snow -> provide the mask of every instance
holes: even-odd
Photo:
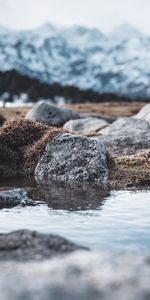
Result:
[[[69,28],[65,28],[48,23],[35,30],[29,31],[11,31],[0,26],[0,71],[15,69],[24,74],[40,79],[41,81],[51,83],[58,82],[62,85],[73,85],[81,89],[91,89],[97,92],[113,92],[119,94],[123,94],[132,97],[141,97],[150,98],[150,76],[150,38],[127,24],[125,24],[115,30],[115,32],[105,35],[97,29],[91,29],[76,25]]]

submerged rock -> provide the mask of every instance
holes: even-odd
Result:
[[[144,106],[139,112],[139,113],[134,116],[134,118],[138,119],[142,119],[146,121],[150,122],[150,104],[148,104]]]
[[[43,100],[34,105],[34,107],[27,113],[26,118],[27,119],[34,121],[36,121],[48,124],[49,125],[59,127],[63,126],[66,122],[72,119],[76,119],[80,117],[80,116],[78,113],[68,109],[62,109],[55,106],[48,102]]]
[[[106,184],[107,180],[108,173],[106,153],[104,144],[100,141],[80,136],[76,136],[68,133],[64,133],[58,135],[48,142],[46,147],[40,160],[35,169],[35,177],[37,182],[44,183],[54,180],[74,182],[93,182],[101,184]]]
[[[105,129],[101,130],[101,134],[99,137],[104,143],[105,144],[107,149],[110,150],[110,153],[115,155],[130,154],[134,154],[138,152],[139,151],[145,150],[150,148],[150,125],[147,121],[135,119],[133,118],[120,118]]]
[[[36,261],[48,259],[54,256],[62,254],[69,253],[73,251],[81,249],[83,250],[87,250],[87,248],[82,247],[75,244],[61,237],[55,235],[45,234],[39,233],[35,231],[23,230],[18,231],[6,234],[0,234],[0,261],[9,261],[13,260],[18,261],[28,261],[32,260]]]
[[[108,253],[95,253],[77,252],[62,258],[56,258],[50,261],[26,263],[9,262],[4,262],[0,264],[2,272],[0,272],[0,291],[1,299],[6,300],[19,300],[26,299],[31,300],[35,299],[54,300],[115,300],[146,300],[150,299],[150,287],[149,283],[150,273],[150,258],[136,255],[131,255],[116,253],[112,254]]]
[[[5,208],[11,208],[19,205],[24,206],[32,206],[36,204],[36,203],[29,198],[28,199],[27,192],[23,189],[12,189],[14,190],[2,191],[0,193],[0,209]]]
[[[96,134],[98,134],[99,131],[109,125],[110,124],[106,121],[102,119],[95,118],[89,117],[90,118],[85,118],[81,119],[73,120],[68,121],[64,126],[64,129],[71,133],[87,135]]]

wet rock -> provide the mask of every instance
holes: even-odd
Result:
[[[144,106],[139,112],[139,113],[134,116],[134,118],[138,119],[142,119],[146,121],[150,122],[150,104],[148,104]]]
[[[110,124],[106,121],[102,119],[95,118],[89,117],[90,118],[85,118],[81,119],[73,120],[68,121],[64,126],[64,129],[71,133],[87,135],[96,134],[98,134],[99,131],[109,125]]]
[[[48,102],[43,100],[34,105],[34,107],[27,113],[26,118],[27,119],[34,121],[37,121],[48,124],[49,125],[58,127],[62,126],[68,121],[72,119],[76,119],[79,118],[79,114],[71,110],[67,109],[62,109],[55,106]]]
[[[24,206],[32,206],[36,204],[32,201],[32,200],[28,198],[27,193],[24,189],[12,189],[14,190],[2,191],[0,193],[0,209],[5,208],[11,208],[19,205]]]
[[[27,264],[12,262],[6,263],[1,263],[0,282],[0,291],[1,299],[6,300],[19,300],[26,299],[31,300],[35,299],[54,300],[105,300],[146,300],[150,299],[150,287],[149,283],[150,273],[150,261],[148,257],[146,257],[135,255],[122,255],[118,253],[113,254],[105,253],[95,253],[77,252],[62,258],[56,258],[50,261],[26,263]]]
[[[76,136],[68,133],[58,134],[54,139],[47,143],[47,145],[40,160],[35,169],[35,177],[38,183],[44,183],[49,182],[52,180],[66,181],[73,182],[93,182],[101,184],[106,184],[108,172],[106,154],[104,144],[100,141],[80,136]]]
[[[120,118],[105,129],[101,130],[101,134],[99,137],[104,143],[111,154],[118,155],[130,154],[134,154],[138,153],[138,151],[149,149],[150,145],[150,125],[147,121],[135,119],[133,118]]]
[[[61,237],[53,235],[46,234],[42,234],[35,231],[23,230],[18,231],[6,234],[0,234],[0,261],[9,261],[13,260],[18,261],[28,261],[32,260],[36,261],[48,259],[54,256],[62,254],[69,253],[76,250],[82,249],[87,250],[86,248],[77,245]]]

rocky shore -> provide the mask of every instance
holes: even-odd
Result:
[[[150,181],[150,127],[149,114],[150,108],[149,104],[142,108],[141,112],[135,111],[139,114],[133,114],[127,117],[118,115],[112,119],[108,113],[106,121],[106,110],[103,120],[101,115],[94,116],[89,112],[85,114],[82,110],[77,112],[70,109],[57,107],[47,101],[42,101],[37,104],[23,116],[10,119],[4,120],[0,130],[0,178],[10,178],[19,176],[30,177],[34,176],[36,180],[42,184],[47,183],[52,180],[56,181],[89,182],[97,183],[102,186],[107,185],[114,188],[137,187],[145,187],[149,185]],[[2,114],[2,118],[8,118]]]
[[[51,198],[55,207],[64,208],[63,196],[67,197],[74,204],[77,199],[77,193],[83,193],[85,200],[93,197],[93,207],[101,197],[96,195],[98,189],[102,196],[107,194],[111,188],[148,188],[150,183],[150,105],[146,105],[142,110],[132,111],[131,107],[127,115],[116,115],[108,114],[100,112],[85,111],[81,110],[75,111],[70,108],[60,108],[47,101],[41,101],[30,110],[19,111],[18,116],[7,115],[7,110],[1,112],[0,125],[0,179],[29,178],[34,179],[43,190],[47,184],[51,189]],[[146,300],[150,298],[150,290],[149,285],[150,269],[149,256],[139,255],[128,255],[124,253],[93,253],[88,249],[76,244],[61,237],[48,234],[42,234],[35,231],[22,230],[5,234],[0,234],[0,270],[0,294],[2,300],[43,299],[83,300],[88,299],[93,300],[104,299],[111,300],[115,299],[126,300]],[[40,205],[23,189],[13,189],[0,191],[0,209],[6,209],[16,207]],[[57,203],[57,192],[62,193],[62,203]],[[61,185],[62,181],[67,187],[67,194]]]

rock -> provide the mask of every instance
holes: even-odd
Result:
[[[114,155],[135,154],[139,151],[145,150],[150,148],[150,125],[147,121],[135,119],[133,118],[120,118],[105,129],[101,130],[101,134],[99,137],[104,143],[107,149],[111,151],[109,152]]]
[[[1,114],[0,117],[0,126],[2,126],[6,120]]]
[[[38,183],[47,183],[52,180],[56,181],[77,182],[93,182],[101,184],[106,184],[107,180],[108,173],[106,153],[104,145],[101,141],[96,140],[85,137],[80,136],[76,136],[68,133],[64,133],[58,135],[52,140],[48,142],[44,152],[40,160],[35,169],[35,177]]]
[[[134,116],[134,118],[138,119],[142,119],[146,121],[150,122],[150,104],[148,104],[144,106],[139,112],[139,113]]]
[[[83,252],[77,252],[62,258],[56,258],[49,261],[28,263],[4,262],[0,264],[2,272],[0,272],[0,291],[1,299],[6,300],[19,300],[26,299],[31,300],[35,299],[54,300],[115,300],[146,300],[150,299],[150,287],[149,283],[150,273],[150,261],[149,257],[116,253],[112,254],[108,253],[89,253]]]
[[[101,134],[118,134],[122,133],[127,135],[134,134],[134,132],[139,132],[146,131],[150,130],[150,126],[148,122],[141,120],[137,120],[133,118],[125,117],[127,118],[120,118],[108,126],[108,127],[101,130]]]
[[[24,189],[14,189],[12,190],[4,191],[0,191],[0,209],[5,208],[11,208],[19,205],[24,206],[31,206],[36,205],[36,203],[30,199],[28,198],[27,193]]]
[[[25,118],[33,121],[37,121],[48,124],[49,125],[59,127],[63,126],[66,122],[72,119],[77,119],[79,118],[79,114],[78,113],[68,109],[62,109],[55,106],[48,102],[43,100],[44,101],[40,101],[36,104],[34,106],[27,114]]]
[[[65,122],[64,129],[67,131],[71,133],[87,135],[96,134],[98,134],[99,131],[109,125],[110,124],[106,121],[101,119],[95,118],[89,117],[91,118],[87,118],[81,119],[71,120],[66,123]]]
[[[0,234],[0,261],[9,261],[13,260],[18,261],[28,261],[32,260],[36,261],[48,259],[54,256],[66,253],[69,253],[76,250],[82,249],[87,250],[87,248],[81,247],[65,239],[58,236],[46,234],[42,234],[35,231],[23,230],[19,230],[21,231],[16,231],[11,233],[5,234]]]

